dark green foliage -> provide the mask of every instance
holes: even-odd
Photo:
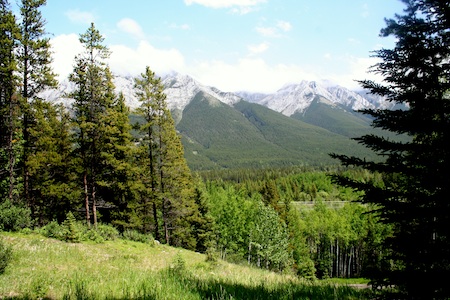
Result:
[[[138,111],[146,119],[139,128],[142,137],[139,144],[140,159],[138,163],[142,166],[140,175],[143,184],[142,195],[143,218],[146,222],[143,229],[148,232],[150,228],[154,231],[155,238],[171,245],[192,249],[196,249],[196,241],[193,225],[195,221],[198,230],[200,225],[202,216],[198,213],[198,207],[195,199],[193,179],[185,159],[183,146],[175,128],[174,121],[167,107],[166,100],[161,81],[148,66],[145,72],[135,79],[136,95],[142,103]]]
[[[62,228],[57,221],[51,221],[44,226],[39,229],[39,232],[46,237],[61,240],[63,239],[63,232]]]
[[[152,235],[147,233],[147,234],[142,233],[138,232],[140,231],[127,229],[122,234],[123,239],[129,240],[132,241],[139,242],[152,245],[154,244],[154,239]]]
[[[450,17],[448,1],[425,0],[404,1],[406,8],[403,15],[398,15],[393,19],[386,20],[386,26],[381,32],[382,36],[392,36],[396,38],[396,46],[392,49],[382,49],[375,52],[375,56],[382,60],[372,70],[384,77],[384,82],[380,84],[370,81],[362,81],[363,86],[374,94],[384,96],[390,101],[408,106],[408,109],[388,110],[363,110],[364,113],[372,117],[374,126],[392,133],[407,135],[410,139],[404,142],[400,142],[377,135],[367,135],[357,138],[359,142],[384,158],[383,162],[372,162],[355,157],[337,156],[344,165],[356,165],[382,174],[384,184],[362,181],[353,177],[341,177],[336,179],[342,184],[365,192],[362,201],[375,204],[375,212],[383,222],[392,225],[393,236],[383,244],[391,264],[385,266],[378,264],[381,268],[371,276],[375,283],[382,286],[395,286],[398,293],[394,298],[417,299],[446,299],[450,297],[450,287],[447,280],[450,276],[450,208],[448,199],[450,184],[448,173],[450,165],[450,153],[448,145],[450,128],[449,64],[450,50]]]
[[[20,37],[20,32],[14,15],[7,0],[0,1],[0,105],[0,199],[4,199],[8,198],[11,202],[17,200],[17,192],[20,179],[17,168],[18,160],[18,155],[21,151],[22,144],[18,138],[21,134],[19,121],[20,111],[19,103],[16,93],[17,83],[17,79],[15,75],[17,71],[17,60],[15,55],[15,51]]]
[[[65,219],[67,212],[71,210],[76,201],[80,196],[81,190],[76,183],[75,166],[76,162],[72,156],[72,142],[70,138],[70,118],[68,114],[62,106],[56,106],[40,100],[35,100],[30,106],[28,113],[33,122],[29,124],[28,135],[28,141],[32,146],[28,151],[28,158],[25,164],[28,174],[28,185],[38,188],[29,189],[28,194],[29,205],[33,213],[33,217],[37,220],[39,225],[43,225],[51,220],[55,219],[61,222]]]
[[[0,205],[0,230],[7,231],[18,231],[24,228],[29,228],[32,224],[31,214],[30,209],[22,206],[11,203],[9,200],[4,200]]]
[[[119,236],[119,231],[114,227],[110,225],[104,224],[98,224],[97,228],[93,229],[106,241],[111,241],[117,239],[120,235]]]
[[[12,258],[12,248],[6,245],[2,238],[1,240],[0,238],[0,275],[4,273],[6,268],[9,264]]]
[[[113,224],[122,229],[139,226],[133,220],[136,213],[134,208],[138,206],[139,191],[142,187],[142,182],[137,180],[139,173],[139,167],[136,162],[137,150],[131,134],[131,125],[128,118],[129,112],[129,108],[125,104],[125,98],[121,93],[116,99],[112,107],[107,108],[107,112],[102,120],[101,134],[104,138],[104,143],[101,155],[101,180],[98,181],[99,187],[99,194],[106,200],[104,206],[108,208],[102,210],[102,221]]]
[[[195,196],[194,194],[195,203],[198,208],[189,218],[189,223],[192,224],[193,232],[196,242],[196,251],[202,253],[208,252],[208,249],[213,248],[214,244],[213,230],[214,226],[214,220],[211,215],[210,210],[210,206],[206,190],[203,184],[199,179],[195,184]]]
[[[47,237],[54,238],[63,241],[75,243],[83,241],[93,241],[97,243],[101,243],[105,241],[109,241],[117,239],[120,235],[117,229],[110,225],[102,224],[98,224],[97,228],[90,228],[85,224],[77,220],[71,212],[66,215],[66,219],[60,224],[55,221],[50,222],[39,230],[41,234]]]
[[[259,168],[284,167],[308,165],[320,166],[333,164],[333,160],[327,155],[331,151],[351,151],[351,153],[370,156],[370,152],[347,138],[343,136],[293,118],[288,117],[257,104],[242,101],[231,107],[204,93],[198,93],[183,111],[183,119],[176,125],[183,137],[183,144],[185,148],[185,155],[192,170],[201,170],[227,168]]]
[[[40,8],[46,4],[46,0],[21,0],[19,5],[20,11],[20,41],[17,50],[16,49],[20,84],[18,86],[18,91],[21,96],[22,127],[24,140],[23,149],[22,168],[23,186],[22,197],[28,206],[34,207],[33,198],[30,192],[35,189],[29,177],[28,162],[31,150],[36,147],[30,139],[30,128],[34,122],[33,116],[30,115],[30,106],[37,97],[38,93],[49,87],[55,87],[57,83],[51,69],[51,64],[50,39],[46,36],[45,27],[45,20],[42,16]]]
[[[83,52],[76,57],[75,68],[68,78],[76,85],[75,89],[70,96],[75,100],[73,106],[74,112],[75,138],[76,148],[75,153],[79,162],[79,179],[83,186],[85,217],[87,224],[93,223],[95,227],[98,221],[97,208],[102,205],[101,196],[96,194],[102,182],[104,156],[104,151],[108,151],[107,146],[112,133],[104,130],[110,128],[104,125],[112,121],[110,117],[110,109],[114,104],[115,96],[111,73],[105,61],[109,56],[109,49],[103,45],[104,38],[92,23],[85,33],[80,35],[79,39],[84,48]]]
[[[333,132],[349,137],[356,137],[368,133],[372,130],[370,126],[371,120],[363,115],[350,111],[346,108],[338,105],[333,106],[328,103],[324,103],[325,99],[317,95],[305,112],[300,113],[296,113],[290,117],[292,117],[303,121],[326,129]]]
[[[72,212],[69,212],[66,217],[66,219],[61,225],[61,235],[62,233],[61,239],[68,242],[78,243],[81,239],[81,233],[76,223],[76,220]]]

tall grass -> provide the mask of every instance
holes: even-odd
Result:
[[[4,241],[13,248],[13,259],[0,278],[0,298],[10,299],[192,299],[370,299],[370,291],[353,289],[346,286],[306,281],[292,276],[277,274],[258,269],[230,264],[220,261],[213,263],[207,263],[205,255],[161,245],[153,246],[137,242],[121,240],[110,241],[102,244],[87,243],[77,244],[48,239],[39,235],[3,234]]]

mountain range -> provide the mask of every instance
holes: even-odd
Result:
[[[250,168],[289,166],[298,165],[322,165],[337,164],[328,156],[331,152],[374,158],[374,154],[351,139],[373,131],[370,118],[354,111],[365,108],[391,108],[392,104],[379,97],[369,96],[362,92],[351,91],[343,87],[321,82],[307,81],[286,85],[273,94],[242,92],[233,93],[220,91],[216,88],[203,85],[189,76],[176,73],[172,73],[162,78],[168,106],[172,113],[178,131],[181,135],[187,161],[191,169]],[[132,77],[116,76],[114,80],[117,91],[124,94],[127,105],[133,110],[140,105],[134,94]],[[63,96],[75,88],[69,80],[63,80],[57,89],[47,90],[42,93],[41,97],[50,101],[62,103],[69,107],[72,101]]]

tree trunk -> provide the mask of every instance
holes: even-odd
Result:
[[[152,205],[153,205],[153,209],[154,225],[155,239],[159,241],[160,240],[159,229],[158,218],[157,214],[157,210],[156,199],[154,199]]]
[[[90,219],[90,213],[89,200],[88,185],[87,176],[87,172],[85,171],[83,176],[83,180],[85,199],[85,211],[86,221],[89,228],[91,224]]]
[[[163,203],[162,208],[163,223],[165,238],[166,244],[169,245],[170,239],[168,227],[168,221],[166,207],[166,199],[163,199],[162,202]]]
[[[97,228],[97,217],[96,200],[96,188],[94,183],[92,186],[92,210],[93,218],[94,228]]]
[[[14,113],[13,115],[14,106],[13,104],[14,98],[12,95],[11,98],[9,110],[9,135],[8,146],[9,158],[8,156],[9,168],[8,170],[9,174],[9,189],[8,196],[10,201],[13,202],[14,178],[14,171],[15,157],[13,144],[14,136],[14,123],[13,119]]]

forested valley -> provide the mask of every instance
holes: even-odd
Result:
[[[382,61],[374,68],[386,78],[385,86],[369,81],[360,82],[366,89],[393,102],[407,104],[408,110],[366,110],[362,112],[374,118],[374,127],[412,138],[404,142],[370,134],[356,140],[385,159],[374,161],[331,153],[342,165],[317,168],[302,166],[279,169],[229,169],[192,172],[188,167],[180,137],[176,130],[161,82],[149,66],[143,66],[142,74],[134,78],[134,90],[141,106],[133,112],[126,106],[124,94],[116,94],[108,61],[110,51],[93,23],[79,38],[84,50],[76,56],[69,79],[76,89],[66,96],[74,101],[69,109],[40,99],[40,92],[57,84],[51,65],[52,60],[48,35],[40,9],[46,0],[20,0],[20,17],[15,16],[7,0],[0,0],[0,230],[34,233],[69,242],[91,241],[99,243],[118,236],[138,241],[155,240],[159,243],[203,253],[211,261],[224,260],[308,279],[320,279],[336,277],[368,277],[375,288],[381,286],[395,299],[447,299],[450,294],[448,285],[449,265],[448,144],[449,120],[449,65],[448,4],[437,1],[404,1],[407,6],[406,15],[388,21],[382,35],[393,35],[399,40],[394,50],[381,50],[375,53]],[[6,249],[0,240],[0,255],[6,255]]]
[[[85,228],[87,239],[99,239],[105,228],[128,234],[146,235],[162,243],[206,253],[212,257],[278,271],[292,272],[306,278],[351,277],[361,276],[382,259],[378,243],[390,231],[376,223],[372,216],[363,214],[368,207],[351,202],[359,197],[352,190],[336,187],[324,170],[307,169],[206,171],[199,174],[190,171],[184,157],[183,148],[166,104],[161,81],[148,66],[135,81],[135,93],[141,102],[140,108],[132,113],[125,103],[124,95],[114,93],[113,76],[108,66],[109,49],[103,44],[104,39],[93,23],[79,38],[85,50],[75,58],[74,67],[69,79],[77,88],[65,97],[74,99],[73,105],[68,109],[41,99],[38,92],[58,84],[50,67],[51,55],[43,18],[39,9],[46,2],[26,0],[21,5],[21,22],[17,22],[6,1],[2,1],[2,33],[1,108],[2,116],[0,229],[7,231],[21,230],[25,228],[40,230],[47,235],[70,241],[80,240],[74,232],[75,223]],[[131,114],[139,116],[139,122],[133,124]],[[367,180],[375,180],[371,174],[363,173]],[[67,224],[71,224],[65,234],[61,233]]]

